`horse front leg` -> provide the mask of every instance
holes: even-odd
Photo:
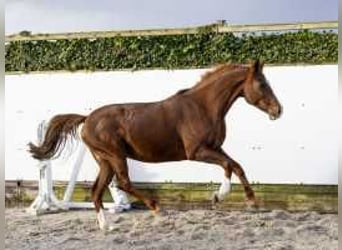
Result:
[[[223,149],[220,149],[220,153],[224,155],[228,160],[230,163],[231,168],[232,166],[232,170],[237,177],[238,177],[244,188],[245,194],[246,192],[247,203],[249,206],[256,207],[258,206],[253,189],[251,187],[244,171],[240,164],[234,160],[223,151]]]
[[[222,149],[218,150],[214,150],[210,148],[206,147],[200,147],[194,155],[194,159],[193,160],[220,165],[224,169],[225,173],[225,177],[222,182],[219,191],[214,196],[214,202],[222,201],[226,195],[230,192],[230,186],[232,171],[238,177],[244,188],[246,194],[247,200],[248,205],[256,206],[256,202],[254,193],[251,187],[241,166],[234,160],[225,153]]]

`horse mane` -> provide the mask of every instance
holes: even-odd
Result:
[[[227,64],[222,64],[217,66],[212,70],[208,72],[203,75],[202,76],[199,82],[198,81],[194,87],[195,88],[202,87],[207,85],[214,81],[215,80],[220,77],[228,71],[239,70],[244,70],[248,69],[248,66],[243,64],[237,64],[229,63]]]
[[[192,89],[195,88],[200,88],[205,86],[211,83],[218,78],[228,71],[239,70],[244,70],[248,69],[249,65],[239,64],[228,63],[224,64],[221,64],[217,66],[214,67],[213,70],[209,71],[202,75],[201,79],[191,88],[182,89],[178,91],[175,95],[180,95],[187,92]]]

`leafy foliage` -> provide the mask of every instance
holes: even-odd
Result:
[[[201,30],[196,34],[154,36],[118,37],[90,39],[85,39],[26,41],[14,41],[6,45],[5,58],[5,68],[6,72],[17,71],[22,71],[26,72],[35,71],[66,70],[104,70],[164,68],[168,69],[204,67],[226,62],[245,63],[252,59],[261,58],[267,63],[274,64],[285,64],[304,63],[311,64],[338,63],[338,34],[331,32],[320,32],[304,31],[273,34],[251,34],[237,36],[231,33],[216,33],[209,29]]]

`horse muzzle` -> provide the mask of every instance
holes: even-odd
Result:
[[[281,117],[281,116],[283,112],[283,110],[282,106],[278,105],[280,106],[276,106],[278,107],[272,109],[268,112],[270,120],[275,120]]]

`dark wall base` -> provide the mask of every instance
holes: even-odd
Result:
[[[212,183],[133,183],[140,190],[159,201],[163,208],[186,210],[193,209],[241,210],[246,209],[244,192],[241,184],[233,184],[231,192],[224,201],[214,206],[212,204],[211,199],[213,192],[218,190],[220,184]],[[315,211],[323,213],[337,213],[338,209],[338,189],[337,185],[313,185],[281,184],[253,184],[252,187],[259,201],[260,209],[264,210],[283,209],[289,211]],[[6,207],[17,206],[28,206],[36,196],[38,191],[38,181],[6,181]],[[73,196],[73,201],[91,201],[90,193],[92,182],[77,182]],[[58,199],[62,199],[68,182],[59,181],[55,181],[54,186],[55,194]],[[137,201],[133,197],[129,197],[135,207],[140,208],[145,208],[141,201]],[[107,190],[103,200],[108,202],[112,201],[110,194]]]

